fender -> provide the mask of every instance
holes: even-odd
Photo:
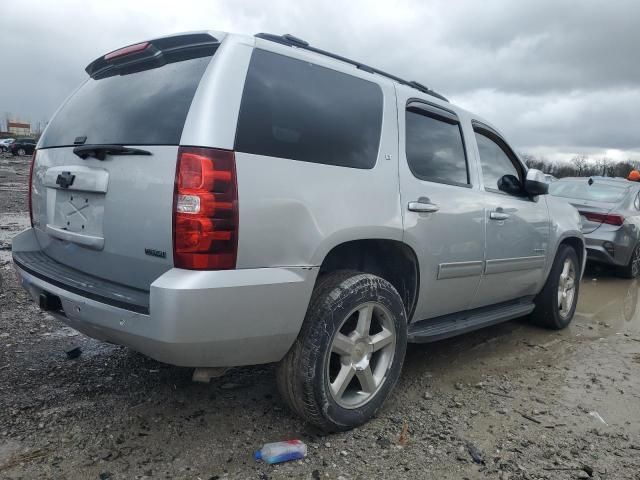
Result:
[[[581,269],[580,278],[582,278],[586,263],[586,251],[584,235],[581,230],[581,223],[580,216],[576,208],[571,205],[567,202],[557,197],[549,196],[546,197],[550,220],[550,232],[548,253],[548,259],[545,266],[543,286],[547,279],[560,244],[564,242],[568,239],[574,239],[580,243],[582,247],[582,251],[578,253],[581,259]]]

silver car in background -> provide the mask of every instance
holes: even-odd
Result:
[[[9,149],[10,145],[16,140],[13,138],[3,138],[5,139],[0,139],[0,152],[5,152],[9,151]]]
[[[640,272],[640,183],[633,182],[620,178],[593,177],[583,178],[565,178],[550,184],[549,193],[556,196],[565,198],[578,209],[581,216],[583,234],[585,235],[588,260],[615,266],[622,277],[635,278]]]

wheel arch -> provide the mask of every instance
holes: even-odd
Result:
[[[586,264],[586,250],[584,238],[581,233],[579,234],[574,234],[568,233],[562,237],[558,243],[558,247],[555,249],[555,253],[553,259],[554,261],[561,245],[566,245],[574,249],[578,257],[580,264],[580,278],[582,278]],[[545,276],[545,281],[548,276],[553,262],[552,260]]]
[[[334,246],[325,256],[320,266],[318,279],[327,273],[339,270],[354,270],[379,276],[390,282],[399,293],[405,307],[408,321],[410,322],[417,303],[420,280],[420,274],[417,256],[414,250],[406,243],[396,240],[373,238],[346,241]]]

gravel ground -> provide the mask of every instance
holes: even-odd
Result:
[[[358,478],[511,479],[640,478],[640,313],[638,306],[638,282],[617,279],[609,272],[589,269],[583,281],[578,312],[571,327],[561,332],[544,331],[519,320],[431,345],[410,346],[399,385],[376,419],[352,432],[323,436],[290,414],[281,404],[276,390],[272,365],[235,369],[208,385],[191,383],[191,370],[158,363],[123,347],[104,344],[83,336],[38,310],[18,285],[10,261],[10,239],[29,224],[26,203],[28,158],[0,157],[0,478],[71,478],[102,479],[162,478],[220,479],[227,478]],[[306,460],[273,466],[256,463],[251,456],[264,442],[301,438],[310,448]],[[83,352],[77,359],[68,359],[64,351],[78,345]]]

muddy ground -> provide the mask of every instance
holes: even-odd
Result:
[[[638,282],[618,279],[610,271],[589,269],[582,283],[578,312],[571,327],[561,332],[544,331],[519,320],[431,345],[410,346],[399,385],[376,419],[349,433],[322,436],[289,413],[278,399],[272,366],[235,369],[208,385],[191,383],[191,370],[162,364],[122,347],[103,344],[77,333],[39,311],[17,284],[10,260],[10,239],[29,224],[26,201],[28,158],[0,157],[0,478],[70,478],[103,479],[162,478],[222,479],[227,478],[360,478],[509,479],[640,478],[640,318]],[[271,467],[254,462],[251,455],[262,443],[300,437],[310,446],[306,460]],[[64,350],[79,345],[83,352],[77,359],[68,359]]]

